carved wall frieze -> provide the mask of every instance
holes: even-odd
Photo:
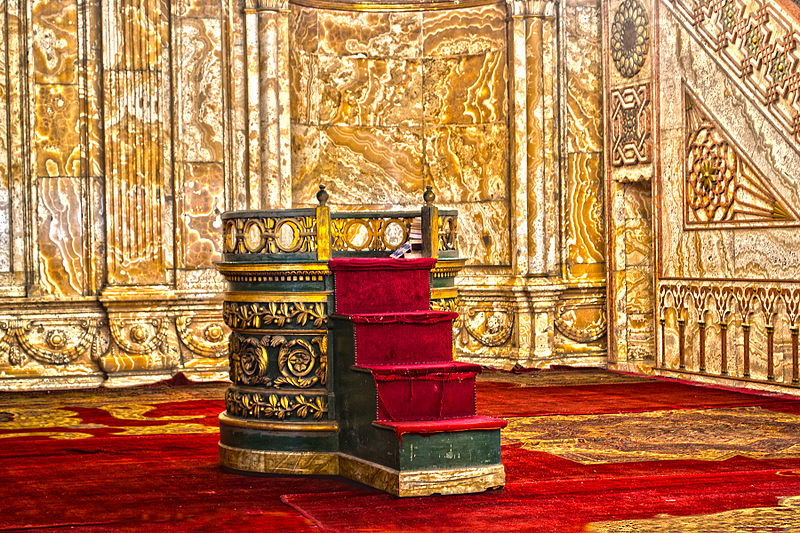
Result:
[[[227,355],[227,336],[229,332],[216,316],[178,316],[175,321],[179,339],[194,353],[203,357],[222,358]]]
[[[110,316],[109,325],[112,338],[116,345],[124,351],[133,354],[142,355],[167,349],[166,339],[168,326],[167,317],[156,318],[136,317],[116,317]]]
[[[228,326],[235,329],[248,329],[281,328],[290,325],[301,326],[312,326],[316,328],[324,328],[327,322],[326,304],[318,302],[296,302],[290,303],[280,302],[258,303],[244,303],[225,301],[223,305],[223,319]]]
[[[607,331],[607,323],[604,302],[564,301],[557,305],[554,321],[555,325],[559,332],[569,339],[577,342],[586,343],[593,342],[603,337]]]
[[[227,412],[231,415],[242,418],[259,419],[305,419],[312,418],[318,420],[324,418],[328,410],[327,397],[322,395],[267,393],[240,391],[230,387],[226,392],[225,402]]]
[[[514,328],[515,314],[512,307],[476,307],[467,309],[462,321],[465,331],[473,338],[485,346],[494,347],[503,346],[510,341]]]
[[[101,321],[97,319],[86,319],[75,322],[53,322],[41,320],[10,320],[0,322],[0,348],[8,354],[9,363],[13,366],[22,366],[27,356],[41,364],[61,366],[71,363],[88,352],[92,360],[99,358],[99,340],[98,331]]]
[[[614,166],[633,165],[648,163],[652,160],[652,110],[649,83],[612,90],[610,94],[611,102],[611,116],[610,120],[611,132],[612,163]]]
[[[764,110],[780,127],[797,149],[800,145],[800,78],[797,43],[800,39],[796,24],[776,2],[760,0],[705,0],[698,2],[687,0],[668,0],[667,5],[671,6],[678,19],[731,73],[732,79],[738,80],[745,91],[763,106]]]

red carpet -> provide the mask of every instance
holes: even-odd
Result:
[[[703,387],[668,381],[655,380],[626,386],[620,384],[604,384],[539,388],[523,387],[514,384],[491,381],[482,382],[477,392],[478,412],[492,416],[532,416],[558,414],[586,414],[619,413],[679,409],[691,409],[750,406],[770,406],[790,412],[799,413],[800,400],[787,400],[776,396],[758,395],[708,387]],[[531,394],[538,393],[532,401]]]
[[[338,478],[247,476],[221,471],[217,465],[216,415],[222,410],[224,385],[166,386],[126,390],[0,395],[0,530],[157,531],[559,531],[608,530],[605,521],[627,521],[619,531],[731,531],[722,521],[729,509],[740,530],[800,530],[800,513],[782,499],[800,494],[800,401],[659,381],[609,383],[609,373],[597,372],[599,384],[584,380],[582,385],[536,387],[492,381],[478,382],[478,413],[511,417],[503,433],[507,488],[479,495],[397,499]],[[621,441],[597,439],[586,431],[599,416],[629,417],[617,413],[649,413],[657,426],[676,413],[688,413],[700,421],[697,426],[679,427],[674,437],[653,431],[651,444],[633,437]],[[672,459],[592,462],[590,453],[607,444],[623,454],[665,453]],[[692,459],[691,439],[728,454],[721,460]],[[708,512],[720,528],[695,525]],[[587,460],[567,460],[578,449]],[[631,425],[631,431],[649,431],[649,426]],[[552,434],[533,433],[551,424]],[[728,422],[732,412],[739,417],[734,427]],[[639,414],[637,424],[651,422]],[[772,454],[759,459],[758,453],[767,450]],[[570,419],[569,429],[556,427]]]

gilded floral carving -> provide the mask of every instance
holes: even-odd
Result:
[[[243,418],[266,419],[275,419],[282,420],[293,417],[303,419],[307,418],[322,419],[328,411],[327,397],[301,394],[287,395],[275,393],[255,393],[240,391],[230,388],[226,393],[226,409],[229,414]]]
[[[325,304],[310,302],[296,302],[242,303],[226,301],[223,306],[223,319],[228,326],[235,329],[257,329],[270,327],[281,328],[293,322],[296,326],[304,326],[309,323],[318,328],[324,327],[327,321]]]

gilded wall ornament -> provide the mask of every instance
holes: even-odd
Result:
[[[648,17],[644,7],[638,0],[623,0],[615,13],[611,28],[611,37],[610,46],[612,59],[617,70],[624,78],[631,78],[639,72],[644,64],[648,52],[649,36],[649,26]]]
[[[320,336],[309,340],[300,338],[289,340],[282,339],[278,355],[278,364],[281,375],[272,382],[276,388],[285,385],[300,388],[307,388],[317,385],[327,385],[327,336]]]
[[[797,215],[789,205],[773,188],[768,181],[743,154],[696,97],[686,88],[685,95],[686,131],[685,184],[687,224],[706,223],[724,223],[736,225],[746,222],[789,222],[797,220]]]

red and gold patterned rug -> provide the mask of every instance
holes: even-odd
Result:
[[[800,400],[695,386],[672,381],[636,378],[599,370],[561,369],[521,374],[487,371],[478,384],[479,413],[506,417],[510,423],[501,436],[508,483],[504,489],[477,495],[398,499],[338,478],[240,475],[220,470],[217,465],[217,415],[222,409],[225,384],[193,385],[176,380],[171,383],[133,389],[0,394],[0,530],[157,531],[572,531],[622,532],[711,531],[800,531]]]

